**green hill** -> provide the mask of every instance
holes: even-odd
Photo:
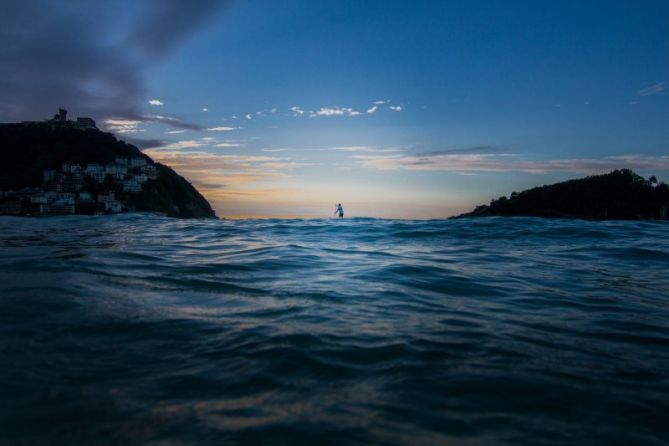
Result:
[[[530,216],[564,218],[578,218],[596,220],[616,219],[621,220],[630,220],[667,219],[669,206],[669,186],[664,183],[657,184],[657,180],[653,177],[647,180],[627,168],[602,175],[597,175],[534,188],[494,200],[488,205],[479,206],[472,212],[458,217],[493,216]]]
[[[188,218],[198,217],[214,217],[215,213],[208,202],[190,183],[167,166],[156,163],[134,146],[118,140],[111,134],[94,129],[82,130],[63,125],[55,125],[46,123],[8,124],[0,125],[0,191],[39,187],[43,185],[43,172],[47,170],[59,170],[63,162],[69,162],[84,166],[92,164],[104,165],[115,162],[116,158],[142,158],[158,172],[157,178],[151,179],[143,183],[140,192],[124,193],[121,187],[106,181],[102,184],[90,186],[96,189],[107,188],[114,191],[131,210],[163,213],[168,216]],[[86,183],[96,183],[88,178]]]

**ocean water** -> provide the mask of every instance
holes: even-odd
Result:
[[[407,221],[364,219],[322,220],[179,220],[147,215],[125,215],[110,217],[0,218],[0,445],[205,445],[236,444],[449,445],[514,444],[660,445],[669,443],[669,225],[665,222],[594,222],[524,218],[494,218],[441,221]]]

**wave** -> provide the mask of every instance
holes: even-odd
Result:
[[[665,444],[669,438],[665,423],[669,397],[669,336],[669,233],[665,222],[595,222],[530,218],[496,218],[416,221],[361,218],[293,220],[177,220],[149,214],[132,214],[107,217],[23,219],[0,217],[0,348],[4,361],[1,368],[0,443],[33,444],[261,443],[388,444],[496,443],[561,444],[569,442]]]

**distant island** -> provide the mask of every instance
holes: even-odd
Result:
[[[216,217],[208,202],[189,182],[165,165],[155,162],[136,147],[116,139],[112,134],[100,131],[92,118],[79,118],[75,121],[68,120],[66,111],[61,109],[53,118],[45,121],[25,121],[20,123],[0,124],[0,215],[40,216],[81,214],[96,215],[129,212],[154,212],[173,217],[190,218]]]
[[[653,177],[646,179],[629,169],[621,169],[606,174],[592,176],[534,188],[519,193],[514,192],[508,198],[504,196],[492,201],[489,205],[477,206],[474,211],[454,217],[515,216],[527,216],[557,218],[574,218],[594,220],[666,220],[668,216],[669,200],[669,186]]]

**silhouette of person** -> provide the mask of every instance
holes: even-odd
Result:
[[[338,203],[335,207],[335,215],[338,214],[339,218],[343,218],[344,216],[344,211],[342,206],[341,203]]]

